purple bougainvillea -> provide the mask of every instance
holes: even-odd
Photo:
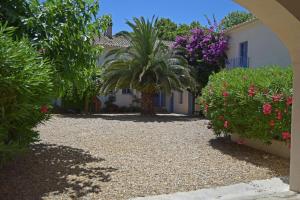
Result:
[[[194,96],[200,95],[203,87],[205,87],[209,80],[209,76],[213,73],[219,72],[223,68],[225,67],[226,55],[226,51],[228,47],[228,39],[222,31],[219,31],[219,26],[214,19],[214,24],[207,28],[204,27],[191,30],[190,34],[186,36],[178,36],[175,41],[173,45],[173,49],[179,49],[178,53],[186,58],[190,66],[194,67],[193,74],[198,84],[195,91],[192,91]]]
[[[187,54],[186,56],[190,62],[200,61],[200,60],[210,65],[223,65],[226,58],[226,51],[228,47],[228,39],[223,32],[218,32],[217,26],[213,26],[208,29],[206,28],[198,28],[191,30],[191,34],[188,36],[178,36],[172,48],[176,48],[180,47],[185,49]],[[222,68],[222,66],[219,67]]]

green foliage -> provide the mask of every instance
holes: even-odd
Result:
[[[113,26],[112,17],[111,15],[104,15],[99,19],[100,23],[100,26],[102,30],[106,30],[109,26]]]
[[[37,1],[31,4],[31,9],[34,14],[31,18],[27,20],[27,24],[31,29],[32,35],[36,36],[32,40],[43,55],[51,60],[56,70],[55,84],[59,95],[62,96],[76,88],[77,94],[82,96],[85,95],[91,86],[90,82],[91,76],[96,70],[98,57],[102,50],[102,48],[93,44],[95,37],[100,37],[100,31],[107,28],[107,26],[111,24],[111,17],[106,16],[101,19],[96,17],[99,9],[99,5],[98,1],[94,1],[76,0],[72,1],[66,0],[48,0],[41,4]]]
[[[175,39],[177,30],[177,24],[170,20],[171,19],[166,18],[162,18],[158,20],[156,25],[155,27],[158,31],[158,35],[160,39],[171,41]]]
[[[0,23],[5,24],[3,23],[7,23],[7,26],[11,27],[15,27],[18,29],[13,33],[18,37],[20,37],[27,33],[27,28],[23,22],[32,15],[30,9],[30,1],[28,0],[1,0],[0,7]]]
[[[180,24],[178,25],[168,18],[160,18],[155,25],[156,30],[157,28],[158,33],[158,37],[163,40],[172,41],[174,41],[177,35],[178,36],[182,36],[189,35],[191,30],[195,28],[200,28],[201,26],[199,22],[197,21],[192,21],[190,25],[186,24]]]
[[[255,16],[251,13],[239,11],[236,11],[229,13],[222,21],[220,25],[221,27],[221,29],[225,30],[230,28],[236,25],[250,20],[255,18]]]
[[[214,130],[217,135],[231,133],[235,133],[245,138],[253,138],[258,139],[264,142],[269,142],[273,139],[284,140],[288,142],[290,138],[291,122],[292,97],[293,93],[292,88],[292,82],[293,74],[291,68],[282,68],[273,66],[269,67],[254,69],[247,69],[239,68],[229,71],[225,70],[210,77],[209,84],[203,90],[203,94],[199,101],[204,112],[211,121]]]
[[[0,164],[16,154],[21,152],[32,142],[36,141],[38,138],[38,133],[32,129],[37,125],[45,120],[49,116],[44,112],[47,112],[47,106],[50,102],[53,87],[51,78],[52,74],[52,67],[45,61],[40,56],[26,39],[23,39],[19,41],[14,41],[12,37],[13,33],[13,28],[7,28],[0,24],[0,110]]]
[[[115,49],[108,52],[105,58],[103,73],[103,82],[102,91],[108,93],[117,89],[128,88],[135,89],[142,92],[142,98],[144,93],[149,95],[147,99],[142,100],[142,103],[149,100],[149,105],[153,103],[151,99],[156,91],[164,91],[169,92],[173,89],[181,90],[193,86],[193,79],[190,74],[190,70],[185,59],[180,56],[177,56],[163,44],[161,40],[159,40],[157,30],[154,28],[157,22],[156,20],[149,21],[142,18],[134,18],[132,22],[126,22],[132,28],[133,32],[123,34],[131,42],[131,46],[125,49]]]
[[[136,89],[140,91],[146,90],[161,91],[165,91],[169,92],[173,89],[183,89],[190,86],[189,84],[193,80],[190,76],[186,61],[179,56],[176,56],[158,38],[157,32],[153,26],[157,21],[147,21],[143,18],[134,18],[134,23],[128,21],[127,24],[133,29],[133,33],[128,33],[124,35],[131,43],[130,47],[126,49],[114,49],[108,52],[105,58],[105,60],[103,75],[103,86],[102,88],[105,93],[116,89],[129,88]]]

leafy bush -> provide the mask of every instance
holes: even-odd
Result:
[[[38,138],[38,132],[32,129],[48,117],[48,109],[47,104],[49,103],[52,90],[52,85],[51,76],[52,72],[51,68],[38,54],[28,41],[24,39],[19,41],[15,41],[12,39],[13,29],[0,25],[0,110],[0,164],[16,154],[21,152],[32,142],[36,141]]]
[[[202,97],[198,99],[202,109],[206,115],[211,121],[213,129],[217,135],[223,134],[234,133],[238,134],[242,137],[247,138],[255,138],[267,143],[271,142],[272,139],[290,141],[292,98],[293,93],[292,86],[292,72],[291,68],[282,68],[274,66],[255,69],[247,69],[239,68],[229,71],[225,70],[210,77],[209,84],[204,88]]]

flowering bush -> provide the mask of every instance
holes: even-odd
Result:
[[[195,69],[194,71],[195,77],[198,83],[198,91],[196,91],[196,95],[200,93],[202,88],[207,84],[209,75],[210,75],[214,72],[218,72],[225,66],[226,52],[228,45],[228,39],[223,32],[219,32],[218,28],[219,26],[215,20],[213,26],[210,22],[211,28],[196,28],[191,31],[190,35],[184,36],[177,36],[172,48],[176,49],[180,49],[182,51],[179,51],[187,60],[190,66],[191,66]]]
[[[290,142],[291,121],[292,97],[293,93],[292,88],[292,72],[291,68],[282,68],[274,66],[255,69],[249,69],[239,68],[229,71],[225,70],[210,77],[209,84],[203,90],[203,95],[198,100],[207,118],[211,120],[212,126],[217,135],[223,134],[234,133],[238,134],[242,137],[247,138],[255,138],[267,143],[271,142],[272,139],[280,140]]]
[[[224,59],[226,56],[225,52],[228,48],[228,44],[227,37],[222,33],[217,32],[213,26],[211,29],[196,28],[191,31],[191,36],[180,36],[176,37],[176,40],[174,44],[174,48],[181,47],[186,48],[187,52],[187,56],[190,61],[202,60],[209,64],[218,65],[223,64]]]
[[[0,108],[0,166],[5,161],[18,153],[22,152],[31,143],[38,139],[38,132],[32,129],[38,124],[48,118],[48,105],[51,99],[52,85],[51,77],[52,73],[51,67],[42,59],[28,41],[24,39],[15,42],[12,38],[13,32],[12,28],[5,28],[0,23]]]

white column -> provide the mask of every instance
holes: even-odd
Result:
[[[300,192],[300,51],[299,54],[295,53],[293,58],[294,82],[294,92],[293,103],[292,122],[292,133],[291,150],[290,171],[290,189],[293,191]]]

